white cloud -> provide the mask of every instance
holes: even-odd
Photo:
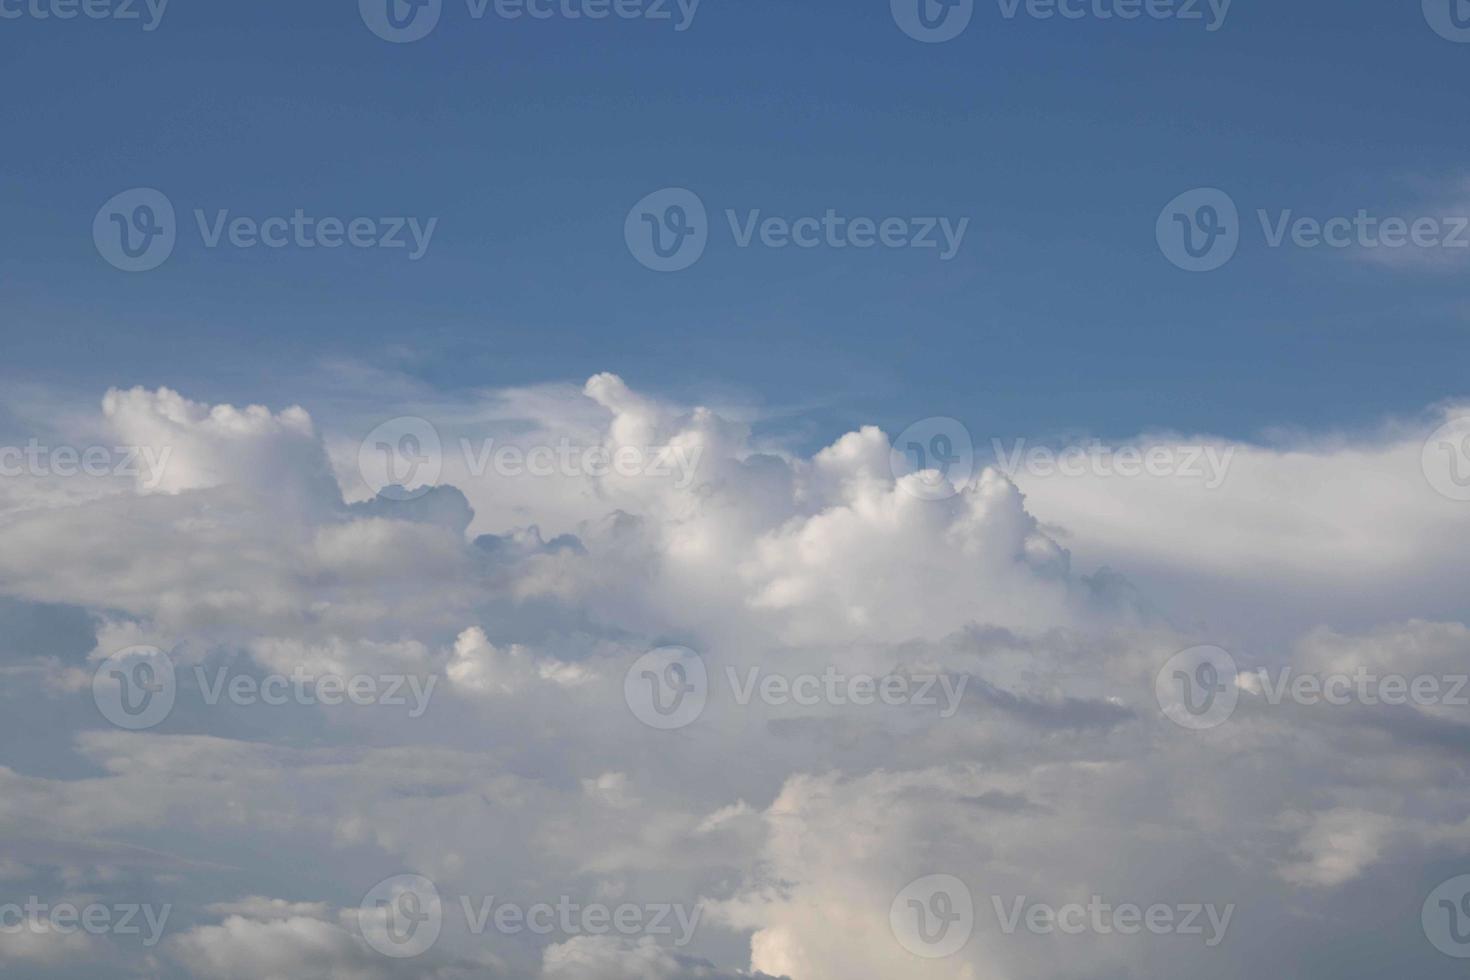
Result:
[[[22,888],[69,888],[66,867],[113,867],[84,885],[105,900],[161,895],[180,907],[156,969],[134,954],[127,968],[166,979],[469,977],[555,980],[926,977],[1245,976],[1289,965],[1293,976],[1340,976],[1339,965],[1311,967],[1322,945],[1375,934],[1419,976],[1443,964],[1417,934],[1418,899],[1470,849],[1470,795],[1460,777],[1470,730],[1465,707],[1272,704],[1249,682],[1230,721],[1204,732],[1175,727],[1155,702],[1155,674],[1177,650],[1224,642],[1245,670],[1464,672],[1467,505],[1434,494],[1419,468],[1424,433],[1396,427],[1367,439],[1234,446],[1228,478],[1214,491],[1165,479],[1005,477],[991,469],[950,499],[925,500],[890,470],[887,436],[861,427],[806,458],[768,445],[746,422],[644,396],[609,374],[586,383],[434,401],[426,392],[376,412],[433,414],[447,438],[571,439],[601,447],[678,445],[699,463],[693,483],[629,474],[475,478],[450,452],[441,489],[412,502],[365,500],[350,471],[364,424],[321,425],[304,411],[201,405],[165,389],[109,392],[98,427],[174,454],[159,486],[48,495],[44,482],[0,518],[0,594],[79,611],[97,637],[93,650],[14,644],[4,668],[14,733],[30,733],[0,771],[0,839],[24,840],[26,853],[0,853]],[[405,871],[432,877],[451,911],[461,896],[520,902],[677,903],[707,911],[687,950],[632,935],[473,933],[451,922],[427,961],[390,963],[354,934],[349,913],[374,882]],[[445,691],[420,718],[385,709],[210,708],[191,685],[189,667],[441,675]],[[1184,937],[1006,935],[995,930],[992,899],[1083,903],[1094,893],[1119,902],[1219,902],[1238,906],[1228,938],[1205,956]],[[942,675],[967,682],[952,716],[914,706],[738,702],[729,679],[753,669],[780,674]],[[155,731],[110,730],[90,703],[90,669],[116,648],[161,645],[185,668],[174,714]],[[892,936],[889,905],[908,881],[939,871],[965,880],[990,924],[950,959],[919,960]],[[711,681],[702,715],[679,731],[651,729],[624,702],[624,674],[643,651],[677,643],[699,651]],[[15,941],[0,954],[89,964],[102,949]]]

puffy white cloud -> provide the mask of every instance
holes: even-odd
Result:
[[[1470,506],[1432,493],[1420,468],[1424,434],[1397,427],[1370,439],[1214,446],[1231,467],[1214,489],[1170,478],[1050,477],[985,470],[953,496],[928,500],[915,474],[894,476],[884,433],[859,427],[807,457],[765,440],[749,419],[666,403],[601,374],[587,382],[438,401],[414,388],[409,401],[315,421],[302,409],[208,407],[165,389],[109,392],[96,428],[171,456],[157,484],[72,490],[32,481],[0,517],[0,586],[13,636],[3,661],[12,735],[0,760],[0,837],[25,843],[0,855],[18,887],[175,901],[176,925],[159,951],[127,954],[127,970],[164,979],[498,977],[526,980],[944,977],[1367,976],[1318,952],[1371,935],[1418,976],[1452,975],[1419,930],[1419,902],[1470,853],[1470,798],[1463,777],[1470,707],[1452,702],[1329,705],[1271,696],[1285,671],[1317,677],[1371,671],[1446,679],[1467,670],[1462,547]],[[653,936],[471,931],[460,915],[423,960],[390,961],[355,932],[352,910],[375,882],[407,871],[432,878],[449,913],[480,901],[672,904],[704,911],[687,949]],[[406,674],[443,681],[427,711],[206,703],[193,669],[246,673]],[[1114,903],[1213,903],[1236,910],[1217,947],[1188,936],[1040,935],[1000,929],[996,902],[1087,903],[1094,894]],[[432,416],[445,444],[442,485],[413,500],[366,499],[355,443],[384,413]],[[111,730],[90,703],[90,670],[113,651],[142,643],[166,648],[180,666],[177,706],[155,731]],[[1217,727],[1188,731],[1161,712],[1154,680],[1172,654],[1204,642],[1227,645],[1242,669],[1233,716]],[[892,904],[908,882],[938,872],[963,880],[975,898],[976,934],[945,959],[918,958],[893,934]],[[671,644],[695,649],[708,675],[702,713],[685,728],[660,731],[625,702],[625,676],[642,652]],[[675,448],[688,470],[476,474],[458,440],[599,450]],[[760,681],[774,676],[776,691],[929,678],[942,705],[767,697]],[[45,941],[0,940],[0,957],[86,966],[113,950]]]
[[[293,507],[333,501],[339,495],[309,413],[295,405],[276,414],[257,404],[241,410],[229,405],[210,406],[194,402],[165,387],[154,391],[135,388],[109,391],[102,402],[103,415],[122,445],[152,450],[142,456],[137,483],[139,490],[171,493],[227,485],[242,487]]]
[[[1026,630],[1070,625],[1076,612],[1070,605],[1067,554],[1040,531],[1014,486],[995,471],[985,471],[974,488],[942,501],[927,500],[890,479],[886,483],[858,477],[844,483],[844,499],[808,517],[799,517],[756,541],[755,554],[742,566],[752,608],[780,617],[783,638],[799,643],[940,638],[973,621]],[[870,430],[869,440],[882,439]]]
[[[531,683],[544,682],[566,686],[571,686],[586,682],[592,678],[587,668],[536,656],[518,643],[500,649],[489,642],[483,629],[475,627],[465,631],[456,639],[452,659],[444,671],[455,687],[478,693],[508,695],[515,694]]]

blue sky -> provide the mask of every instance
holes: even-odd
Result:
[[[1155,426],[1247,437],[1279,424],[1316,430],[1363,427],[1462,393],[1468,343],[1461,263],[1372,263],[1345,251],[1266,248],[1255,209],[1319,216],[1447,214],[1464,171],[1463,86],[1470,48],[1436,36],[1416,3],[1236,1],[1219,31],[1198,22],[1005,19],[995,0],[981,0],[965,33],[941,45],[915,42],[898,29],[886,3],[702,2],[685,32],[668,22],[471,19],[464,0],[448,0],[436,30],[415,44],[388,44],[372,35],[351,2],[229,5],[172,0],[156,31],[117,21],[0,20],[5,91],[0,298],[7,382],[38,380],[99,393],[106,385],[172,385],[199,399],[310,401],[316,366],[345,359],[406,372],[441,390],[565,380],[611,369],[641,389],[691,399],[722,391],[818,419],[813,445],[864,421],[896,431],[917,417],[951,414],[986,432],[1128,434]],[[189,227],[195,207],[215,214],[438,217],[431,249],[416,263],[390,250],[206,249]],[[932,251],[736,248],[723,210],[776,215],[969,217],[963,248],[947,263]],[[1219,186],[1239,203],[1246,230],[1238,256],[1220,271],[1190,275],[1165,261],[1153,237],[1158,210],[1180,191]],[[143,275],[118,272],[99,257],[88,229],[111,195],[138,186],[163,190],[187,227],[167,264]],[[712,239],[701,261],[679,273],[651,273],[630,256],[621,229],[633,202],[663,187],[689,187],[710,209]]]

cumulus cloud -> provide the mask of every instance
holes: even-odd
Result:
[[[1418,924],[1422,898],[1470,855],[1469,707],[1447,696],[1420,702],[1323,704],[1280,695],[1282,678],[1401,674],[1453,683],[1466,669],[1465,504],[1436,493],[1423,468],[1424,431],[1397,424],[1369,437],[1212,444],[1230,469],[1216,486],[1168,477],[982,471],[936,500],[921,475],[894,470],[888,435],[862,425],[806,455],[766,439],[750,418],[665,402],[604,373],[585,383],[437,400],[415,388],[412,402],[317,420],[304,408],[208,406],[167,389],[109,391],[94,426],[169,461],[158,479],[70,490],[34,481],[0,513],[0,621],[13,624],[3,658],[12,736],[0,757],[0,835],[25,845],[0,857],[9,885],[60,895],[81,885],[100,902],[171,901],[179,910],[158,950],[131,949],[114,937],[4,936],[0,964],[63,970],[114,960],[134,974],[186,980],[437,977],[853,980],[864,977],[1370,976],[1369,961],[1323,961],[1319,952],[1371,934],[1418,976],[1451,975]],[[1004,927],[1006,909],[1092,902],[1231,907],[1215,946],[1189,935],[1045,934]],[[209,683],[296,674],[443,681],[418,715],[391,705],[209,702]],[[357,466],[357,443],[387,412],[433,419],[444,449],[439,484],[404,500],[372,496]],[[376,883],[407,872],[433,881],[445,915],[442,936],[424,959],[386,958],[361,937],[354,912]],[[178,680],[172,712],[151,730],[121,731],[93,703],[92,671],[113,652],[145,644],[168,652]],[[943,958],[921,957],[895,933],[894,902],[911,883],[938,873],[962,882],[974,901],[974,936]],[[509,904],[699,911],[687,947],[649,929],[624,934],[569,918],[548,931],[476,925],[472,910]],[[1175,653],[1220,644],[1236,662],[1230,717],[1198,730],[1179,726],[1161,709]],[[548,474],[474,472],[487,439],[499,446],[569,448]],[[668,646],[693,650],[701,673],[638,671],[643,653]],[[627,449],[670,467],[583,467]],[[661,725],[670,701],[694,693],[698,710],[681,726]]]
[[[516,694],[528,684],[540,682],[569,686],[585,682],[590,679],[589,671],[580,665],[564,663],[538,656],[517,643],[501,649],[489,642],[483,629],[476,627],[464,631],[455,641],[452,659],[446,667],[447,678],[458,688],[478,693],[508,695]]]
[[[123,445],[139,448],[142,465],[136,482],[139,490],[169,493],[227,485],[241,487],[263,494],[284,505],[298,506],[333,499],[339,495],[309,413],[297,405],[276,413],[258,404],[239,409],[229,405],[210,406],[188,400],[171,389],[110,390],[101,403],[104,418]]]

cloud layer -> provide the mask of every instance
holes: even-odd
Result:
[[[645,396],[605,373],[584,384],[338,410],[328,425],[302,407],[204,405],[171,390],[110,390],[91,424],[100,443],[159,463],[145,474],[62,477],[42,467],[7,481],[0,502],[0,660],[9,710],[0,771],[0,885],[13,902],[37,901],[14,930],[0,909],[0,976],[335,980],[419,977],[543,980],[841,978],[1369,977],[1389,961],[1422,977],[1459,975],[1421,913],[1437,884],[1470,870],[1470,706],[1451,689],[1470,664],[1464,588],[1470,504],[1436,490],[1457,473],[1425,441],[1461,409],[1364,436],[1208,444],[1230,465],[1213,487],[1173,474],[976,472],[959,487],[903,464],[883,431],[861,426],[808,456],[769,441],[747,422]],[[67,930],[51,913],[63,906],[169,909],[158,943],[116,928]],[[161,721],[131,728],[133,684],[171,702]],[[381,946],[432,921],[438,939],[412,957]],[[1126,928],[1128,906],[1173,916],[1170,929]],[[1129,444],[1142,451],[1204,444],[1170,435]],[[1441,685],[1395,699],[1392,676]],[[1176,685],[1188,720],[1178,725],[1163,709]],[[1207,645],[1230,658],[1225,672],[1190,651]],[[137,647],[166,653],[138,673]],[[965,941],[936,954],[953,927]],[[401,875],[432,886],[381,885]]]

